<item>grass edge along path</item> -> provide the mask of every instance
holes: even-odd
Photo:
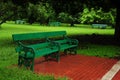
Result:
[[[12,66],[11,66],[4,68],[0,68],[0,73],[3,73],[1,74],[0,75],[0,80],[68,80],[68,78],[66,77],[55,77],[54,75],[50,74],[45,74],[39,73],[41,74],[36,74],[31,71],[27,70],[24,68],[18,68],[14,65]]]

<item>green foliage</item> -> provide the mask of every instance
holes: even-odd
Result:
[[[85,7],[83,11],[84,12],[77,14],[79,15],[78,20],[79,22],[84,23],[89,23],[87,24],[96,23],[103,23],[110,24],[114,25],[115,24],[115,20],[116,16],[115,18],[116,14],[116,9],[112,9],[108,12],[105,12],[101,9],[103,8],[97,9],[93,8],[89,9],[88,7]]]
[[[0,20],[1,20],[9,15],[13,14],[13,7],[14,7],[13,3],[9,1],[9,2],[6,3],[2,2],[0,4]],[[11,10],[12,10],[12,11],[11,12]]]
[[[86,44],[81,43],[80,50],[79,48],[78,53],[85,55],[91,56],[95,56],[104,57],[112,58],[116,56],[116,53],[118,53],[120,49],[120,47],[111,45],[102,45],[92,44],[88,43],[90,44],[86,43]]]
[[[91,11],[86,7],[85,9],[84,7],[83,13],[79,13],[80,16],[79,16],[78,20],[82,23],[90,23],[94,21],[94,17],[95,13],[94,8],[91,9]]]
[[[14,66],[11,66],[7,68],[0,68],[0,73],[3,73],[1,74],[0,75],[0,80],[55,80],[54,76],[52,75],[44,75],[42,74],[38,75],[33,73],[33,72],[23,69],[19,69]],[[12,68],[13,67],[15,68]]]
[[[60,14],[59,12],[58,19],[59,21],[65,23],[70,23],[71,25],[72,26],[73,26],[76,18],[75,18],[71,15],[67,13],[63,12],[61,12]]]
[[[116,22],[116,15],[117,15],[116,13],[117,13],[116,9],[111,8],[110,11],[108,12],[109,18],[108,18],[109,20],[109,23],[114,27],[115,26],[115,22]],[[110,19],[109,18],[110,18]]]
[[[35,4],[29,3],[28,10],[28,19],[29,23],[32,23],[36,21],[40,23],[40,24],[44,24],[49,22],[49,18],[53,18],[54,16],[54,11],[51,6],[47,3],[43,4],[45,3],[41,3]]]
[[[68,78],[66,77],[61,77],[55,78],[54,75],[50,74],[35,74],[32,72],[22,68],[21,69],[16,67],[17,66],[10,66],[6,68],[0,68],[0,74],[1,72],[0,76],[0,80],[68,80]]]
[[[11,19],[14,14],[15,10],[13,9],[15,9],[15,5],[10,1],[5,2],[7,3],[4,2],[0,2],[0,25],[7,20],[11,20]]]
[[[59,21],[64,23],[68,23],[68,22],[71,17],[68,13],[62,12],[60,14],[59,12],[58,19]]]
[[[37,11],[35,5],[31,3],[30,2],[27,10],[28,14],[27,18],[28,16],[28,23],[32,24],[33,23],[36,21],[36,16],[37,12],[36,14]]]

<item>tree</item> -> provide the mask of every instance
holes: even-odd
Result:
[[[37,20],[36,19],[37,10],[34,4],[30,3],[29,2],[27,10],[28,14],[27,12],[28,16],[27,14],[28,22],[28,23],[32,24],[33,23]]]
[[[85,23],[89,24],[94,23],[99,23],[106,24],[114,26],[115,24],[115,18],[116,14],[114,13],[116,13],[116,9],[112,9],[108,12],[105,12],[101,9],[103,8],[98,9],[92,8],[89,9],[88,7],[85,7],[83,11],[83,12],[78,13],[78,21],[81,23]]]
[[[79,17],[78,15],[78,21],[81,23],[90,23],[94,21],[94,17],[96,14],[96,13],[92,8],[92,11],[90,11],[88,7],[85,7],[83,11],[83,12],[78,13]],[[92,13],[92,14],[91,15],[91,13]]]
[[[70,26],[74,26],[75,18],[71,15],[67,13],[63,12],[59,13],[58,17],[58,21],[65,23],[70,23]]]
[[[6,2],[1,2],[0,5],[0,25],[4,23],[5,22],[7,21],[5,20],[10,20],[15,14],[16,13],[16,9],[14,8],[16,8],[14,4],[10,1]]]
[[[38,14],[37,21],[38,21],[42,24],[48,24],[50,19],[52,19],[53,18],[55,14],[53,8],[47,3],[38,3],[40,4],[36,5],[37,9],[37,16]]]
[[[119,44],[120,42],[120,6],[119,8],[120,1],[116,1],[117,7],[116,5],[117,9],[117,13],[116,20],[115,33],[115,39]]]
[[[28,20],[30,24],[31,22],[31,24],[35,21],[39,22],[41,24],[48,24],[49,20],[47,19],[51,19],[54,15],[54,11],[51,6],[47,3],[41,3],[43,2],[36,4],[29,3],[28,12]]]

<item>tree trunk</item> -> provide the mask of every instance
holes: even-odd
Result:
[[[0,28],[2,28],[1,25],[5,22],[6,22],[7,19],[5,19],[1,21],[0,24]]]
[[[73,20],[70,24],[70,26],[74,26],[74,23]]]
[[[0,26],[1,25],[8,20],[8,18],[3,20],[0,22]]]
[[[14,14],[10,16],[9,16],[6,18],[2,19],[1,23],[0,21],[0,27],[1,29],[1,25],[11,18],[12,17],[16,15]]]
[[[115,30],[115,34],[114,34],[116,42],[119,43],[120,43],[120,8],[118,5],[117,8],[117,12],[116,21]],[[119,3],[120,3],[120,1],[118,1],[118,2],[117,4],[120,5],[118,3]]]

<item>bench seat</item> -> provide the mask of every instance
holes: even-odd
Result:
[[[47,55],[58,51],[58,47],[53,44],[49,42],[44,43],[36,44],[25,46],[32,49],[33,51],[33,53],[28,52],[28,54],[27,52],[25,56],[25,54],[21,54],[20,56],[28,58],[39,57]]]
[[[76,55],[76,49],[78,45],[78,41],[76,39],[72,39],[66,38],[62,40],[60,40],[54,41],[58,44],[59,44],[60,51],[64,50],[62,51],[68,51],[73,52],[71,51],[75,52]]]
[[[75,45],[63,44],[65,45],[61,45],[60,48],[60,50],[64,50],[69,49],[77,46]]]
[[[52,47],[54,48],[46,48],[38,50],[34,50],[36,51],[33,53],[35,53],[35,57],[41,57],[46,55],[44,54],[49,55],[50,53],[54,53],[58,51],[58,48]],[[21,54],[18,56],[29,58],[33,58],[34,54],[33,54],[28,52],[26,56],[24,55],[26,54]],[[49,52],[48,53],[48,51],[49,51]]]

